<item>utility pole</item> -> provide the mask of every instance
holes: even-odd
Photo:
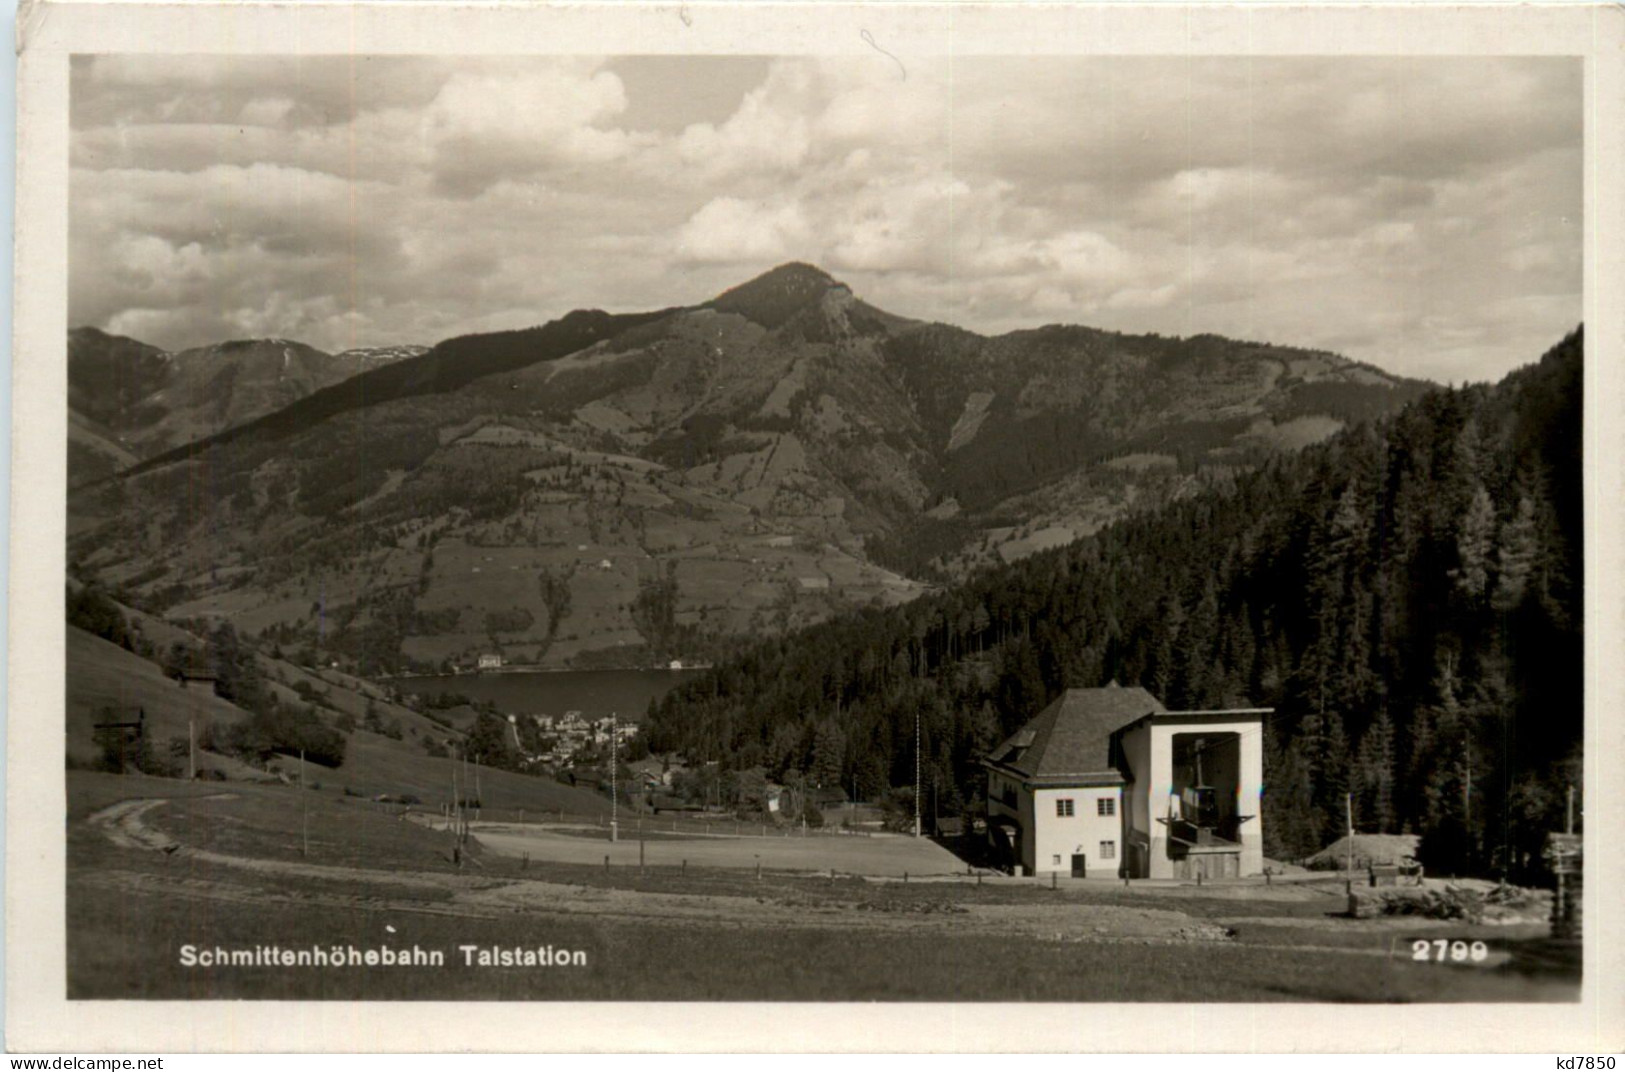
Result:
[[[618,751],[617,714],[612,711],[611,720],[611,743],[610,770],[612,809],[612,813],[610,825],[610,841],[615,843],[618,839],[618,802],[617,765]]]
[[[1465,775],[1463,787],[1464,812],[1469,841],[1472,841],[1471,794],[1473,778],[1472,769],[1472,754],[1470,744],[1465,751]]]
[[[300,757],[299,787],[301,791],[302,817],[302,855],[308,858],[308,800],[305,795],[304,764],[304,749],[300,748]]]
[[[1347,825],[1347,870],[1352,876],[1353,868],[1354,828],[1352,816],[1352,792],[1345,794]]]
[[[195,781],[197,776],[196,753],[195,713],[189,712],[188,720],[189,738],[189,770],[188,777],[189,781]]]
[[[915,744],[915,789],[914,802],[915,806],[914,829],[914,835],[917,839],[921,835],[921,730],[920,715],[917,708],[915,720],[916,739]]]

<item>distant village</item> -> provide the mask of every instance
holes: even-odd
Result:
[[[552,740],[552,747],[535,755],[526,756],[527,761],[558,767],[568,766],[578,758],[588,753],[602,753],[609,749],[613,736],[616,751],[624,751],[639,734],[637,723],[606,718],[587,720],[580,711],[570,711],[560,716],[544,715],[508,716],[511,723],[521,717],[529,719],[546,739]]]
[[[527,668],[513,666],[501,653],[484,653],[479,655],[472,665],[462,664],[452,664],[451,671],[455,674],[471,672],[486,673],[508,671],[522,672]],[[685,662],[681,659],[672,659],[667,662],[663,669],[674,671],[702,669],[709,669],[711,664],[703,662]],[[662,667],[650,667],[650,669],[662,669]]]

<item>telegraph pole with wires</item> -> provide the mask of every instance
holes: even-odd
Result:
[[[920,715],[917,708],[915,720],[915,756],[914,837],[921,837],[921,728]]]

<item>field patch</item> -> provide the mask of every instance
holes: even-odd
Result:
[[[665,839],[640,846],[636,840],[626,839],[614,843],[569,836],[537,826],[524,827],[511,824],[477,824],[476,833],[482,843],[497,854],[519,858],[528,852],[532,859],[578,864],[600,863],[608,855],[612,866],[636,865],[641,854],[647,866],[681,866],[686,859],[691,866],[745,868],[760,866],[777,870],[828,871],[847,874],[890,876],[962,873],[966,867],[956,856],[929,840],[890,836],[798,835],[778,832],[764,836],[731,836]]]

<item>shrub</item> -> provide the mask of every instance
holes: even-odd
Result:
[[[126,620],[116,604],[97,583],[83,585],[78,592],[68,591],[66,598],[66,621],[70,624],[123,647],[130,648],[129,630]]]
[[[131,738],[124,729],[98,729],[94,735],[100,750],[96,768],[111,773],[123,773],[129,770],[145,771],[150,765],[151,759],[149,743],[145,737]],[[112,712],[103,711],[103,721],[110,720]]]
[[[913,832],[916,812],[913,787],[894,787],[885,793],[881,801],[883,827],[888,830],[899,832]]]
[[[530,629],[534,623],[533,615],[527,609],[516,607],[505,610],[488,612],[484,618],[485,630],[489,634],[506,633],[521,633]]]
[[[347,741],[344,735],[324,725],[310,707],[285,706],[272,702],[264,709],[253,714],[250,718],[211,735],[211,743],[218,745],[222,751],[262,764],[275,754],[297,756],[302,750],[307,760],[322,766],[339,767],[344,761]]]

